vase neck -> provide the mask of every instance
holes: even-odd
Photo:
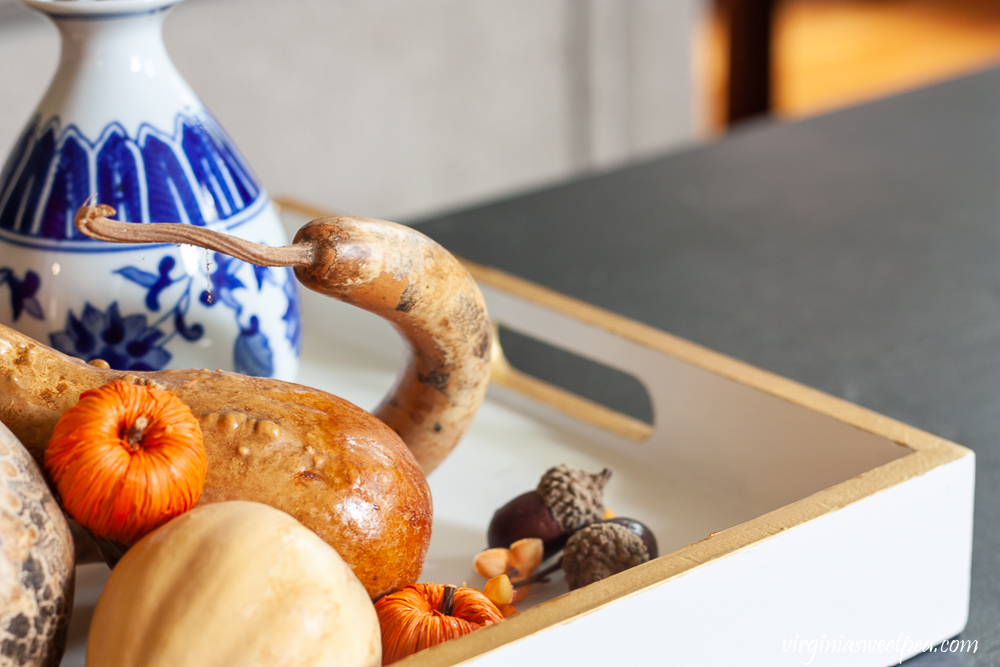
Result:
[[[76,76],[89,76],[107,69],[115,70],[126,69],[134,74],[141,74],[144,69],[155,66],[160,61],[168,59],[162,39],[163,12],[150,13],[110,18],[81,19],[55,16],[51,17],[59,30],[62,39],[59,71],[66,70]]]
[[[133,137],[143,123],[170,129],[177,113],[190,111],[201,106],[194,94],[178,73],[166,51],[162,36],[162,26],[166,8],[138,13],[109,15],[49,15],[60,31],[62,42],[60,62],[52,83],[36,111],[43,121],[56,116],[64,127],[72,123],[89,136],[97,136],[110,121],[120,123]]]

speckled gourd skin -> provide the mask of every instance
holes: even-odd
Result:
[[[74,569],[73,541],[66,521],[32,456],[6,427],[0,424],[0,666],[56,667],[61,660],[65,647],[69,616],[73,603]]]
[[[491,354],[492,328],[479,287],[458,260],[433,240],[409,227],[386,221],[347,216],[334,216],[310,221],[295,234],[295,245],[313,248],[313,262],[307,266],[295,266],[295,274],[302,285],[322,294],[367,310],[390,322],[406,340],[404,364],[396,384],[373,413],[398,432],[428,475],[448,456],[469,427],[487,391]]]
[[[58,417],[85,391],[118,378],[137,383],[150,382],[175,394],[189,406],[202,425],[209,469],[199,505],[228,500],[254,500],[287,512],[336,549],[375,598],[418,579],[431,535],[432,513],[431,496],[421,469],[399,436],[384,423],[349,402],[322,391],[295,384],[219,371],[183,370],[131,373],[99,368],[60,353],[0,325],[0,417],[20,439],[37,462],[41,462]]]

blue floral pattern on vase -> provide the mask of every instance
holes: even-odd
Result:
[[[0,267],[0,284],[7,284],[10,290],[12,312],[14,321],[18,320],[22,312],[26,312],[35,319],[44,320],[44,312],[36,296],[37,292],[41,285],[40,276],[34,271],[28,269],[23,280],[17,278],[13,269]]]
[[[251,314],[247,328],[242,326],[234,347],[234,367],[236,371],[248,375],[267,377],[273,373],[273,356],[266,338],[260,330],[259,318]],[[221,304],[233,310],[238,323],[245,308],[234,294],[234,290],[247,289],[246,285],[236,276],[246,263],[240,260],[218,253],[214,253],[215,270],[210,273],[211,291],[203,290],[198,300],[208,308]],[[263,288],[262,272],[268,268],[253,266],[254,274],[257,279],[258,292]]]
[[[147,325],[147,317],[141,314],[121,316],[117,301],[111,304],[106,311],[101,311],[86,302],[82,315],[78,318],[71,309],[65,330],[50,334],[51,345],[61,352],[89,361],[102,358],[113,368],[120,370],[146,371],[163,369],[169,362],[172,355],[162,347],[164,335],[159,329]]]
[[[283,285],[283,290],[287,303],[286,311],[282,318],[286,323],[286,337],[297,357],[301,352],[301,309],[296,288],[297,282],[292,268],[285,268],[285,281]]]
[[[245,309],[235,294],[235,290],[250,289],[236,276],[247,265],[243,261],[218,253],[214,253],[215,269],[209,274],[212,289],[202,291],[199,297],[200,302],[208,308],[221,304],[233,310],[239,323]],[[248,326],[242,327],[234,348],[234,366],[239,373],[265,377],[273,373],[272,352],[265,336],[260,330],[258,317],[251,314]],[[301,317],[293,270],[285,269],[282,290],[287,302],[286,311],[282,318],[286,325],[286,338],[297,356],[301,347]],[[267,283],[279,285],[273,268],[251,265],[258,292],[262,291]]]
[[[170,274],[176,264],[176,260],[171,255],[161,259],[156,275],[133,266],[127,266],[113,272],[121,275],[128,280],[146,288],[145,306],[152,312],[160,311],[159,295],[163,290],[177,283],[186,282],[183,292],[171,308],[151,326],[158,327],[165,325],[173,327],[173,331],[169,332],[163,342],[164,345],[177,335],[188,341],[196,341],[202,337],[205,329],[199,324],[188,324],[185,319],[190,305],[190,290],[194,277],[182,272],[177,278],[171,278]]]
[[[297,356],[301,352],[301,311],[297,291],[297,283],[293,268],[287,267],[283,269],[284,281],[281,286],[286,302],[286,310],[281,319],[286,323],[285,337]],[[263,289],[264,283],[279,284],[275,274],[281,272],[272,267],[267,267],[252,265],[259,290]]]
[[[258,315],[248,314],[239,296],[241,291],[251,289],[236,275],[251,267],[258,293],[268,284],[279,286],[287,302],[285,313],[282,318],[286,325],[285,336],[295,353],[299,353],[301,346],[301,316],[293,271],[289,269],[279,272],[267,267],[255,266],[219,253],[214,253],[215,269],[206,271],[211,287],[200,292],[198,299],[204,306],[210,308],[220,304],[233,312],[240,330],[233,347],[233,358],[235,371],[248,375],[268,377],[274,374],[273,351],[261,328]],[[180,294],[170,308],[149,327],[163,337],[156,339],[162,347],[177,335],[188,341],[195,341],[203,337],[204,329],[201,324],[188,322],[187,317],[196,283],[194,276],[182,272],[177,277],[171,276],[177,261],[171,256],[162,258],[155,273],[132,266],[121,267],[113,272],[146,290],[144,301],[146,308],[154,313],[162,311],[161,294],[171,286],[183,283]],[[81,351],[75,341],[70,352],[67,336],[70,329],[77,330],[74,314],[70,311],[68,331],[53,335],[53,346],[58,335],[60,344],[68,346],[65,350],[57,346],[61,351],[78,356],[90,352],[89,348]],[[130,367],[117,367],[120,356],[115,362],[105,359],[114,368],[129,371]],[[279,285],[276,273],[284,278],[284,282]],[[170,362],[169,353],[162,363]],[[241,319],[248,321],[245,326],[240,323]],[[76,337],[86,342],[80,335]],[[117,302],[114,306],[117,315]]]
[[[259,321],[257,316],[251,316],[249,326],[241,331],[237,338],[234,350],[234,364],[237,372],[252,376],[267,377],[273,373],[272,353],[266,337],[259,330]]]
[[[238,316],[242,312],[243,307],[232,294],[235,289],[245,289],[245,285],[236,277],[236,273],[241,269],[244,262],[219,253],[214,253],[216,268],[210,273],[211,290],[203,290],[199,298],[202,303],[208,307],[221,303],[234,310]]]

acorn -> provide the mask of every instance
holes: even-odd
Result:
[[[632,529],[632,525],[613,519],[591,524],[575,532],[566,542],[561,563],[570,591],[582,587],[646,562],[656,555],[647,546],[646,540]],[[647,529],[645,532],[652,536]]]
[[[648,552],[650,560],[658,557],[658,546],[655,537],[650,529],[646,525],[639,521],[634,519],[622,517],[616,517],[614,518],[605,520],[604,523],[615,523],[623,526],[636,535],[641,538]]]
[[[612,473],[610,468],[594,475],[564,464],[549,469],[542,477],[536,489],[518,496],[496,511],[489,525],[487,537],[490,548],[506,547],[521,539],[532,537],[542,539],[544,546],[544,558],[548,558],[560,550],[573,533],[584,526],[601,520],[604,512],[603,499],[603,489]]]

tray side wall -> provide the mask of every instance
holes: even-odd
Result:
[[[911,453],[910,449],[877,435],[765,392],[621,335],[484,283],[483,290],[492,317],[512,329],[634,375],[645,385],[653,405],[654,423],[650,436],[641,443],[619,437],[618,449],[631,453],[670,475],[691,479],[745,502],[758,514],[770,511]]]

